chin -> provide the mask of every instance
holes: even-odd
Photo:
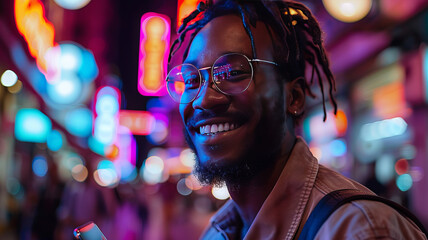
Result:
[[[196,164],[193,172],[201,183],[207,185],[219,186],[225,183],[233,185],[238,185],[254,175],[255,170],[250,167],[252,165],[247,162],[249,159],[242,155],[238,158],[238,154],[234,150],[234,156],[225,156],[224,152],[230,152],[229,149],[219,149],[219,146],[212,146],[208,148],[208,152],[204,151],[200,146],[196,147],[189,134],[185,129],[184,132],[186,141],[195,154],[196,156]]]

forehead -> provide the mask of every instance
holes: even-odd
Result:
[[[239,16],[233,15],[225,15],[213,19],[203,27],[195,37],[190,46],[188,55],[185,61],[202,67],[211,65],[217,58],[226,53],[235,52],[244,54],[251,58],[253,58],[251,43],[250,39],[243,25],[242,20]],[[251,27],[252,34],[254,39],[258,58],[269,60],[273,60],[273,55],[272,40],[269,32],[265,25],[261,22],[257,22],[257,28]]]

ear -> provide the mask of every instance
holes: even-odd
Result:
[[[305,101],[305,94],[304,87],[303,89],[305,79],[303,77],[299,77],[288,83],[287,82],[285,87],[286,93],[286,97],[287,101],[286,103],[287,109],[287,113],[292,116],[299,116],[304,113]]]

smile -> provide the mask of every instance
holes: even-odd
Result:
[[[214,135],[221,132],[226,132],[231,131],[237,128],[238,128],[238,124],[234,123],[230,123],[226,122],[227,123],[213,124],[203,125],[199,127],[199,133],[205,135]]]

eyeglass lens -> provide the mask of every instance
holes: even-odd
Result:
[[[212,75],[213,81],[219,91],[226,94],[237,94],[246,90],[251,82],[253,71],[252,67],[248,59],[244,55],[238,54],[226,54],[217,59],[213,65],[212,70]],[[202,82],[201,75],[198,69],[194,66],[190,64],[183,64],[173,68],[169,73],[167,77],[167,88],[169,93],[174,100],[181,103],[188,103],[194,100],[198,95]]]

